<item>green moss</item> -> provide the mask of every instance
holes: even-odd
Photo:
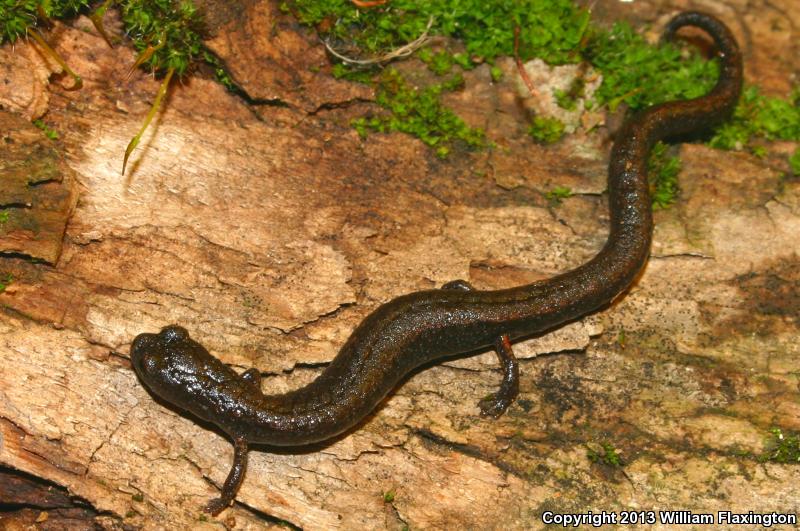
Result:
[[[384,71],[379,80],[376,103],[388,112],[378,115],[356,119],[351,123],[362,137],[366,137],[368,131],[387,132],[397,131],[407,133],[418,138],[427,145],[436,148],[437,156],[446,157],[456,143],[460,143],[471,148],[485,147],[488,143],[482,130],[469,127],[454,113],[442,105],[440,97],[443,92],[455,90],[463,85],[463,79],[460,75],[454,76],[442,83],[422,88],[412,87],[397,69],[390,68]]]
[[[561,121],[556,118],[540,116],[535,116],[528,130],[528,134],[536,141],[543,144],[551,144],[558,141],[564,136],[565,126]]]
[[[186,0],[126,0],[121,4],[123,21],[136,49],[147,56],[142,63],[155,70],[165,72],[173,69],[178,76],[184,75],[201,52],[201,18],[193,2]]]
[[[622,102],[635,109],[669,100],[697,97],[707,93],[719,74],[717,61],[705,61],[694,49],[684,52],[677,45],[652,46],[628,24],[620,23],[606,31],[590,24],[589,12],[568,0],[442,0],[434,3],[415,0],[391,0],[384,5],[360,9],[350,0],[287,0],[281,4],[281,10],[292,13],[304,24],[313,25],[335,48],[358,49],[353,55],[375,58],[419,38],[430,24],[429,33],[461,41],[453,46],[463,52],[418,50],[417,55],[438,75],[451,76],[455,65],[468,69],[488,61],[493,81],[500,81],[503,71],[493,64],[496,57],[517,55],[523,61],[538,57],[552,64],[586,61],[603,74],[603,82],[592,98],[595,105],[614,108]],[[458,88],[452,84],[453,77],[440,84],[421,89],[387,87],[386,75],[375,76],[376,70],[334,64],[333,76],[378,84],[378,103],[387,113],[358,119],[353,124],[362,136],[369,131],[403,131],[418,137],[444,158],[458,142],[474,148],[490,145],[482,131],[468,127],[440,102],[441,93]],[[178,77],[190,71],[196,60],[204,60],[213,68],[219,82],[236,92],[236,85],[217,59],[201,46],[202,20],[191,0],[118,0],[126,32],[140,53],[141,64],[165,75],[172,70]],[[727,149],[748,147],[757,156],[767,155],[765,146],[750,144],[754,138],[800,140],[800,91],[785,99],[761,96],[756,88],[747,88],[732,120],[718,129],[710,145]],[[0,0],[0,43],[18,39],[37,23],[40,11],[53,18],[64,18],[88,9],[91,0]],[[677,170],[677,159],[665,159],[653,186],[654,205],[661,208],[674,201],[678,184],[668,175]],[[563,124],[553,119],[536,117],[529,131],[534,140],[545,143],[557,141],[563,134]],[[579,79],[573,87],[555,93],[558,104],[567,110],[576,108],[577,99],[583,96],[583,80]],[[800,150],[789,160],[794,174],[800,170]],[[52,139],[55,131],[43,129]]]
[[[4,42],[13,42],[27,34],[29,28],[36,25],[40,17],[53,18],[61,18],[70,17],[87,8],[90,4],[90,0],[0,0],[0,45]]]
[[[241,90],[235,82],[220,60],[213,54],[207,50],[203,50],[202,55],[204,62],[213,69],[216,81],[225,87],[228,91],[239,94]]]
[[[794,152],[789,159],[790,166],[795,176],[800,175],[800,148],[797,148]]]
[[[338,79],[346,79],[352,81],[368,84],[373,83],[374,72],[370,69],[359,67],[352,67],[342,63],[337,63],[332,66],[332,75]]]
[[[395,500],[396,494],[395,490],[393,489],[384,493],[382,497],[383,497],[383,501],[386,503],[391,503]]]
[[[0,294],[4,292],[7,288],[14,280],[13,276],[10,272],[5,274],[0,274]]]
[[[677,178],[681,168],[680,158],[675,156],[669,156],[668,151],[668,146],[662,142],[658,142],[653,147],[649,161],[648,174],[652,202],[654,209],[663,209],[668,207],[676,201],[679,192],[679,188]]]
[[[560,107],[566,110],[572,111],[576,109],[578,100],[584,96],[585,80],[581,77],[576,77],[567,90],[559,89],[555,89],[553,93],[557,103]]]
[[[592,32],[583,56],[603,74],[603,82],[594,95],[595,103],[608,106],[613,111],[622,101],[634,110],[667,101],[699,97],[707,93],[716,82],[719,67],[717,61],[705,61],[693,48],[685,60],[679,47],[669,43],[661,46],[652,46],[627,23],[616,23],[610,31],[596,30]]]
[[[37,119],[32,122],[37,128],[41,129],[48,138],[52,140],[56,140],[60,137],[57,131],[49,127],[42,119]]]
[[[569,111],[576,110],[577,102],[576,98],[570,95],[568,91],[561,89],[554,89],[553,94],[559,107]]]
[[[767,449],[760,457],[760,461],[770,461],[784,464],[793,463],[800,463],[800,434],[784,434],[780,428],[775,428],[771,430],[771,435],[767,443]]]
[[[593,463],[602,464],[613,467],[619,467],[623,464],[620,456],[620,452],[614,448],[614,446],[606,442],[600,442],[599,448],[587,447],[587,458]]]
[[[467,54],[463,53],[457,53],[453,55],[453,59],[455,63],[465,70],[469,70],[474,69],[475,65]]]
[[[718,128],[716,133],[709,142],[712,147],[724,149],[742,149],[747,148],[752,139],[759,138],[770,140],[778,139],[800,141],[800,108],[797,103],[799,99],[797,90],[787,99],[766,96],[762,95],[757,87],[752,86],[745,89],[735,110],[733,118]]]
[[[349,0],[290,0],[282,4],[283,10],[293,12],[302,23],[315,26],[331,40],[345,42],[355,46],[365,55],[377,56],[404,45],[421,36],[432,19],[430,34],[452,37],[463,41],[468,59],[492,61],[495,57],[514,55],[514,29],[519,28],[519,54],[523,61],[538,56],[551,63],[576,62],[579,58],[577,50],[589,22],[589,12],[579,8],[570,0],[499,0],[488,2],[481,0],[442,0],[435,2],[421,2],[417,0],[392,0],[383,6],[367,9],[358,8]]]
[[[448,52],[443,50],[436,53],[430,53],[428,49],[423,49],[419,55],[419,56],[428,66],[431,71],[440,76],[450,73],[454,64],[453,55]]]
[[[497,83],[498,82],[502,79],[503,75],[503,73],[502,69],[496,66],[492,66],[490,69],[490,74],[493,82]]]
[[[42,6],[42,10],[49,18],[62,18],[72,16],[76,14],[83,9],[87,8],[90,4],[90,0],[40,0],[38,3]]]
[[[0,41],[0,45],[4,42],[13,42],[26,34],[28,28],[36,22],[38,0],[0,0]]]
[[[1,227],[8,222],[10,215],[10,214],[9,210],[0,210],[0,227]]]
[[[573,195],[572,191],[569,187],[557,186],[544,194],[545,198],[549,201],[554,204],[560,204],[563,200],[572,196]]]
[[[617,343],[619,344],[621,348],[625,348],[627,341],[626,334],[624,329],[621,329],[618,334],[617,337]]]
[[[183,75],[198,57],[201,51],[201,18],[193,2],[189,0],[120,0],[118,4],[121,10],[126,32],[131,39],[135,48],[148,55],[144,64],[153,69],[164,72],[173,68],[178,75]],[[0,0],[0,43],[7,41],[11,42],[27,34],[29,28],[36,25],[40,16],[59,19],[73,16],[89,8],[91,0]],[[105,3],[100,9],[104,10],[109,6]]]
[[[373,8],[358,8],[349,0],[290,0],[281,5],[285,11],[294,13],[302,23],[315,26],[333,46],[356,50],[359,57],[377,57],[419,38],[431,20],[430,34],[446,36],[461,41],[464,52],[418,50],[417,55],[438,75],[449,74],[455,64],[467,69],[482,61],[492,64],[497,57],[517,55],[523,61],[538,57],[552,64],[585,61],[601,72],[604,81],[593,96],[593,104],[614,109],[622,102],[634,110],[666,101],[699,97],[708,92],[716,81],[719,69],[717,60],[707,61],[692,47],[687,51],[675,44],[651,45],[628,24],[620,22],[607,30],[591,25],[588,12],[568,0],[496,0],[488,2],[477,0],[442,0],[438,2],[420,2],[416,0],[394,0]],[[551,144],[563,135],[562,125],[554,119],[536,118],[529,132],[536,141]],[[584,80],[579,78],[571,88],[555,92],[558,104],[565,109],[575,109],[578,99],[583,97]],[[772,111],[766,122],[773,121],[773,134],[788,134],[786,124],[792,114],[776,104],[764,111]],[[654,194],[657,205],[664,206],[675,199],[674,179],[659,181]],[[334,66],[334,75],[354,79],[352,67]],[[498,81],[503,71],[492,65],[492,79]],[[357,125],[363,134],[372,122],[366,120]],[[779,117],[785,118],[783,125],[774,125]],[[671,171],[675,163],[670,162],[665,171]],[[359,80],[367,81],[362,69]]]

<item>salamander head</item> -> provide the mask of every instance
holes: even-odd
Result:
[[[219,415],[224,413],[224,404],[219,400],[231,383],[240,380],[234,371],[208,353],[204,347],[190,338],[187,331],[179,326],[174,325],[163,328],[158,334],[144,333],[139,335],[134,339],[130,352],[131,362],[136,373],[149,390],[159,397],[174,405],[191,412],[202,418],[216,423]]]

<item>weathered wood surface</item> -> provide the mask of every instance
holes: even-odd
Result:
[[[0,219],[0,252],[22,254],[54,265],[59,258],[67,222],[75,206],[78,196],[78,187],[74,176],[66,162],[63,153],[28,120],[12,113],[2,112],[0,116],[0,177],[0,206],[3,210],[3,215]]]
[[[254,451],[236,506],[203,524],[200,509],[226,477],[233,450],[220,434],[156,403],[137,381],[126,358],[135,334],[179,322],[226,363],[263,371],[267,391],[288,390],[311,380],[332,357],[357,323],[380,303],[412,290],[435,287],[455,278],[468,278],[480,288],[507,288],[580,265],[601,247],[606,233],[605,169],[609,144],[604,134],[572,136],[553,148],[534,146],[525,137],[525,119],[509,62],[505,83],[492,85],[486,67],[467,75],[467,90],[450,98],[461,114],[502,146],[490,152],[460,153],[442,162],[418,142],[402,135],[373,135],[363,142],[347,124],[369,105],[369,91],[309,73],[329,66],[319,42],[263,2],[217,17],[220,29],[236,27],[237,15],[254,17],[241,32],[216,32],[212,44],[256,98],[287,105],[246,104],[199,76],[173,89],[167,108],[132,158],[130,175],[120,176],[121,157],[158,85],[142,73],[122,82],[134,55],[123,47],[109,50],[93,32],[59,26],[56,46],[86,81],[86,89],[70,94],[50,84],[44,96],[26,84],[32,104],[49,99],[47,119],[60,131],[69,166],[83,186],[56,267],[3,257],[0,268],[16,278],[0,298],[0,464],[26,494],[0,502],[12,510],[0,519],[43,527],[64,528],[69,518],[88,518],[105,527],[164,528],[196,527],[263,528],[283,520],[305,529],[538,528],[543,509],[564,512],[664,509],[800,512],[800,467],[758,462],[770,427],[800,431],[797,316],[800,309],[800,182],[780,177],[786,159],[720,152],[698,145],[682,145],[681,202],[658,214],[653,257],[638,283],[614,306],[551,334],[516,346],[522,375],[520,399],[497,421],[479,417],[476,401],[494,389],[499,379],[492,353],[429,368],[412,377],[360,428],[326,445],[297,452]],[[744,44],[748,78],[784,95],[799,66],[796,0],[707,2],[697,1],[635,3],[631,12],[614,11],[617,2],[598,2],[600,16],[662,22],[675,8],[706,8],[725,18]],[[586,449],[603,440],[622,451],[623,469],[591,464]],[[559,205],[549,205],[541,195],[559,184],[579,192]],[[33,503],[30,488],[67,489]],[[46,480],[46,487],[15,475],[16,470]]]

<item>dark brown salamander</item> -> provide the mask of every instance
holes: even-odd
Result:
[[[235,451],[233,466],[218,499],[211,501],[205,509],[215,515],[232,502],[244,476],[249,443],[300,445],[326,440],[352,427],[372,411],[400,379],[419,366],[452,355],[494,346],[504,373],[498,393],[479,403],[483,415],[500,416],[518,394],[518,368],[509,341],[543,331],[602,307],[629,286],[648,259],[652,233],[651,201],[648,193],[647,166],[651,147],[660,138],[704,129],[728,117],[738,99],[742,82],[742,60],[737,44],[728,27],[712,16],[690,11],[676,16],[666,28],[665,37],[670,39],[678,28],[689,25],[701,28],[713,36],[721,62],[720,78],[710,94],[696,99],[662,104],[635,115],[624,124],[613,147],[609,171],[610,233],[603,250],[587,264],[550,279],[515,288],[493,291],[477,291],[461,279],[447,284],[440,290],[421,291],[401,296],[377,308],[355,330],[326,370],[306,387],[281,395],[265,395],[261,393],[259,373],[252,368],[240,375],[208,353],[179,326],[168,326],[159,333],[137,335],[131,349],[132,365],[142,381],[155,395],[220,427],[233,439]]]

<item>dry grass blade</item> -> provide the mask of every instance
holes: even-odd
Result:
[[[324,43],[327,49],[331,54],[345,63],[359,65],[370,65],[386,63],[397,58],[409,56],[415,51],[423,46],[428,40],[428,34],[434,22],[434,17],[431,16],[423,33],[416,39],[401,47],[391,51],[384,55],[376,58],[368,59],[356,59],[350,58],[338,52],[326,41]]]

